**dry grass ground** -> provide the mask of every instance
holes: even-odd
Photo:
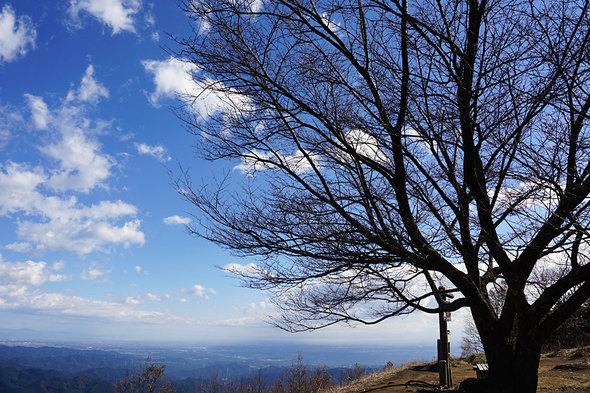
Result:
[[[412,393],[422,391],[434,391],[433,385],[438,385],[438,373],[434,367],[434,363],[412,363],[400,367],[392,368],[366,376],[345,386],[333,388],[324,393]],[[539,380],[538,393],[573,393],[590,392],[590,347],[584,351],[564,351],[543,356],[539,368]],[[455,390],[461,381],[475,377],[475,372],[467,361],[458,360],[453,362],[452,373]]]

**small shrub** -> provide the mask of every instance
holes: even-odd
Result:
[[[578,359],[587,358],[589,355],[587,348],[583,347],[580,347],[570,352],[568,357],[571,359]]]
[[[468,363],[473,365],[482,363],[486,363],[487,361],[484,353],[478,352],[479,353],[474,353],[466,357],[465,356],[465,361]]]
[[[126,379],[121,379],[114,390],[115,393],[176,393],[171,387],[169,382],[164,382],[163,379],[165,371],[165,366],[152,362],[149,356],[141,368],[132,371],[126,370]]]
[[[348,383],[359,379],[367,374],[367,369],[361,366],[357,363],[355,363],[353,367],[353,368],[347,370],[345,376],[345,382]]]
[[[300,354],[297,359],[287,371],[284,377],[277,382],[269,389],[269,393],[317,393],[323,391],[331,385],[331,378],[326,368],[321,368],[311,369],[303,363],[304,362]]]

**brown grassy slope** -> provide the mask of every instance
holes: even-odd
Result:
[[[434,385],[438,384],[438,372],[434,370],[433,363],[412,363],[400,367],[392,368],[366,376],[345,386],[332,388],[324,393],[401,393],[416,392],[421,389],[433,389],[432,386],[416,382],[405,385],[409,381],[419,381]],[[563,393],[573,393],[590,392],[590,359],[589,347],[585,353],[578,353],[581,351],[567,351],[543,356],[539,368],[539,384],[537,392],[542,393],[558,392]],[[476,377],[471,364],[461,360],[453,361],[452,371],[454,387],[458,388],[459,383],[465,379]]]

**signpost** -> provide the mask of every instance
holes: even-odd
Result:
[[[440,294],[441,302],[440,306],[441,310],[439,313],[439,322],[440,338],[438,341],[438,355],[439,377],[440,387],[452,387],[452,377],[450,363],[450,332],[448,331],[447,322],[451,321],[451,313],[442,310],[443,305],[448,303],[447,298],[454,298],[453,294],[444,294],[445,289],[442,285],[438,289]]]

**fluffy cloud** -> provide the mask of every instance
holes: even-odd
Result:
[[[103,23],[111,27],[113,35],[123,31],[135,32],[134,21],[133,16],[138,13],[141,7],[141,2],[138,0],[70,0],[70,7],[69,12],[73,19],[78,19],[80,11],[84,11],[89,13]]]
[[[21,211],[28,215],[33,214],[43,202],[45,198],[36,190],[39,185],[46,181],[46,176],[42,168],[37,167],[33,168],[29,168],[26,164],[19,164],[12,162],[8,162],[0,167],[0,216]]]
[[[19,252],[27,252],[31,251],[31,244],[26,242],[14,242],[16,243],[11,243],[6,245],[5,248],[12,251]]]
[[[231,113],[237,110],[247,110],[250,105],[248,100],[235,92],[229,91],[221,83],[208,78],[201,80],[196,79],[199,70],[197,66],[187,61],[182,61],[172,57],[164,61],[146,60],[141,62],[147,72],[153,74],[155,90],[149,97],[151,104],[157,106],[161,99],[178,97],[197,115],[204,120],[217,113]]]
[[[68,276],[55,273],[64,268],[64,263],[60,261],[48,266],[47,262],[36,262],[32,261],[20,262],[5,262],[0,254],[0,309],[6,309],[43,312],[45,314],[86,317],[122,321],[132,321],[143,320],[147,322],[162,322],[174,317],[159,312],[139,310],[135,307],[141,303],[142,297],[128,298],[121,302],[111,302],[61,294],[42,290],[40,287],[46,283],[64,281],[76,279],[95,279],[105,274],[93,264],[81,275]],[[157,300],[158,296],[149,293],[144,297],[149,300]]]
[[[21,16],[17,18],[13,9],[9,4],[5,4],[0,15],[0,62],[9,62],[14,60],[20,55],[25,55],[29,49],[35,47],[36,31],[29,16]]]
[[[213,295],[217,293],[216,292],[215,290],[211,288],[207,288],[201,285],[197,284],[187,289],[183,289],[182,292],[197,296],[205,299],[209,299],[209,294]]]
[[[192,75],[198,70],[197,66],[191,63],[181,61],[172,57],[165,61],[148,60],[142,61],[145,70],[153,74],[156,90],[150,96],[150,100],[155,106],[161,98],[174,97],[178,94],[185,95],[195,92],[199,93],[199,88],[193,79]]]
[[[4,147],[12,137],[15,130],[21,128],[25,123],[25,121],[19,110],[19,109],[9,106],[0,106],[0,148]]]
[[[8,288],[0,286],[0,309],[12,309],[43,312],[45,314],[94,318],[119,321],[143,321],[153,323],[162,323],[168,320],[171,316],[155,311],[148,311],[140,310],[136,306],[141,303],[132,301],[126,302],[112,302],[86,298],[45,291],[24,289],[17,291],[13,291]]]
[[[48,268],[46,262],[36,262],[32,261],[20,262],[14,262],[12,263],[3,261],[0,255],[0,286],[14,286],[18,287],[25,286],[39,286],[47,282],[65,281],[66,276],[54,273],[54,269]]]
[[[111,168],[116,162],[102,151],[102,146],[96,137],[104,131],[105,122],[87,118],[85,105],[96,102],[99,98],[109,96],[105,89],[93,78],[93,68],[89,66],[78,88],[56,108],[50,108],[41,97],[26,95],[31,111],[33,122],[38,129],[44,129],[43,143],[36,145],[47,160],[45,167],[9,161],[0,164],[0,216],[18,215],[15,225],[19,241],[6,246],[9,250],[23,252],[43,252],[57,250],[71,250],[83,255],[96,251],[109,252],[112,245],[143,245],[146,239],[140,229],[140,221],[135,218],[138,208],[122,201],[101,201],[91,205],[80,203],[75,193],[89,193],[97,188],[107,188],[106,182],[111,175]]]
[[[85,116],[85,108],[83,104],[87,102],[95,103],[102,97],[108,97],[108,91],[93,78],[94,70],[91,64],[87,69],[78,89],[69,92],[65,102],[62,106],[51,111],[41,97],[26,94],[33,118],[33,122],[38,129],[48,129],[53,136],[53,140],[40,148],[41,152],[51,159],[59,163],[59,167],[54,169],[47,185],[60,192],[72,190],[88,193],[93,187],[102,186],[104,181],[110,176],[110,170],[115,161],[108,155],[101,152],[101,145],[92,134],[100,134],[108,124],[103,121],[92,121]]]
[[[52,175],[47,185],[58,191],[64,191],[73,190],[87,193],[94,188],[103,185],[105,180],[111,176],[110,170],[115,161],[109,155],[101,153],[101,145],[97,140],[87,134],[80,123],[85,120],[66,110],[60,113],[58,140],[41,148],[41,152],[59,163],[59,167]]]
[[[268,303],[264,301],[259,301],[261,302],[252,302],[244,309],[243,310],[246,314],[251,315],[256,314],[265,313],[269,307]]]
[[[166,162],[171,160],[171,158],[168,154],[166,149],[160,145],[151,146],[144,143],[140,143],[135,145],[136,148],[139,154],[152,156],[161,162]]]
[[[124,301],[125,304],[136,305],[142,304],[142,301],[139,295],[135,297],[126,297]]]
[[[82,102],[97,103],[100,98],[108,98],[109,94],[108,89],[94,78],[94,69],[93,65],[89,65],[86,70],[85,74],[82,79],[80,85],[77,90],[71,90],[68,94],[67,101],[78,100]]]
[[[95,251],[109,252],[109,245],[123,245],[126,249],[132,245],[144,245],[146,236],[140,231],[140,220],[133,220],[118,226],[104,221],[100,222],[89,220],[79,221],[75,220],[67,221],[59,221],[53,220],[47,223],[41,223],[26,221],[18,223],[17,235],[31,243],[36,244],[35,251],[40,252],[45,252],[59,250],[66,250],[75,251],[82,255],[88,254]]]
[[[110,270],[101,270],[97,263],[94,262],[84,270],[81,276],[82,279],[85,280],[93,281],[98,279],[110,273],[112,271]]]
[[[153,301],[151,302],[157,301],[159,302],[163,300],[163,298],[167,298],[167,299],[171,296],[167,295],[161,296],[149,292],[144,295],[140,294],[136,296],[130,296],[125,298],[124,301],[125,304],[134,305],[138,305],[143,304],[147,301]]]
[[[361,129],[352,129],[346,133],[345,137],[348,144],[355,150],[357,154],[362,155],[372,160],[385,164],[389,163],[390,160],[381,148],[381,145],[374,136]],[[345,161],[349,161],[352,159],[347,152],[348,149],[344,146],[335,154],[342,156],[340,157]]]
[[[254,150],[253,151],[242,154],[242,162],[233,168],[240,171],[245,175],[252,176],[257,172],[269,169],[276,169],[278,164],[288,168],[296,173],[302,174],[313,169],[310,160],[317,166],[320,166],[319,156],[314,153],[306,152],[307,156],[303,154],[300,150],[296,151],[293,155],[287,155],[276,152],[273,153]]]
[[[191,221],[191,219],[187,217],[183,217],[176,215],[172,216],[170,216],[163,219],[163,222],[167,225],[188,225]]]
[[[239,327],[252,326],[261,323],[259,319],[254,317],[248,316],[249,317],[234,318],[217,321],[213,324],[217,326],[230,327]]]
[[[156,295],[148,292],[145,296],[145,299],[149,301],[162,301],[162,296]]]
[[[49,111],[47,105],[41,97],[33,96],[35,95],[25,94],[26,99],[27,98],[35,127],[40,130],[44,130],[48,128],[49,116]]]
[[[134,216],[137,212],[136,207],[121,201],[104,201],[88,206],[79,203],[76,197],[72,196],[65,198],[44,195],[38,189],[51,180],[40,167],[31,169],[25,165],[10,162],[0,168],[0,216],[20,212],[29,217],[39,217],[40,221],[22,219],[17,222],[17,234],[24,242],[11,244],[8,248],[23,251],[33,249],[39,252],[58,250],[72,250],[84,255],[96,250],[107,251],[107,245],[121,244],[127,247],[134,244],[141,245],[145,242],[144,234],[140,230],[140,223],[136,218],[118,225],[110,221],[126,216]]]
[[[342,32],[340,23],[334,21],[330,19],[330,17],[328,13],[324,12],[321,16],[322,20],[322,23],[328,27],[331,31],[337,34]]]
[[[223,269],[224,271],[240,276],[255,276],[261,274],[262,272],[260,267],[253,263],[250,263],[246,265],[242,265],[237,263],[231,263],[224,266]]]

